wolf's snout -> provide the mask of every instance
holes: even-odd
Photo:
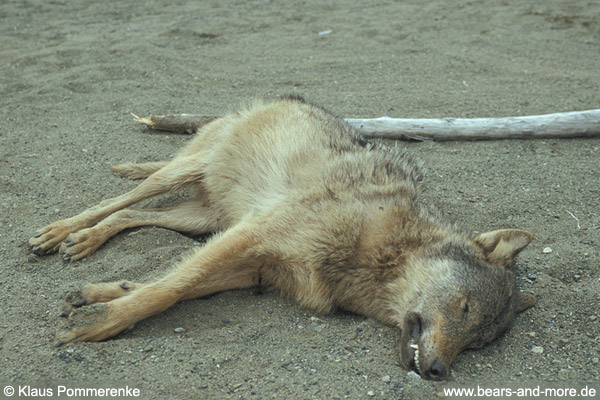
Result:
[[[415,312],[411,312],[406,315],[404,320],[402,341],[403,345],[403,350],[402,354],[405,367],[418,373],[423,379],[432,380],[440,380],[447,379],[449,375],[449,368],[451,363],[444,363],[445,359],[441,359],[439,351],[431,346],[431,333],[427,333],[431,328],[431,324],[426,321],[422,314]]]
[[[448,371],[446,367],[439,361],[435,360],[429,367],[423,371],[422,375],[424,379],[439,380],[446,379],[448,375]]]

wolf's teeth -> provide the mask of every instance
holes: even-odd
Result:
[[[421,371],[419,359],[419,351],[420,350],[416,349],[414,355],[414,360],[416,369],[419,374],[421,373]]]
[[[408,346],[413,349],[418,350],[418,348],[419,348],[417,344],[412,343]]]

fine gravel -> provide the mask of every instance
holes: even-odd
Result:
[[[420,399],[443,397],[447,386],[498,388],[545,387],[600,388],[600,228],[600,176],[600,139],[402,143],[429,167],[427,197],[436,202],[448,217],[473,232],[514,227],[534,232],[535,239],[521,255],[518,264],[518,287],[535,295],[539,304],[518,317],[509,333],[482,350],[465,352],[456,359],[449,382],[433,383],[413,377],[400,367],[397,349],[399,330],[353,314],[316,315],[269,289],[233,291],[179,304],[108,341],[52,347],[55,332],[65,321],[57,316],[66,293],[87,283],[118,280],[149,281],[160,276],[205,239],[156,228],[133,229],[117,235],[87,259],[68,265],[58,256],[37,257],[26,242],[37,229],[132,188],[136,183],[113,176],[108,164],[169,159],[190,136],[152,132],[133,122],[130,112],[140,115],[171,113],[223,114],[258,96],[268,98],[295,92],[343,117],[493,117],[527,115],[600,108],[600,1],[556,0],[317,1],[219,0],[132,1],[2,0],[0,8],[0,230],[0,386],[56,391],[59,384],[71,388],[126,387],[139,389],[143,399],[341,399],[345,398]],[[146,206],[163,206],[181,195],[173,194],[142,203]]]

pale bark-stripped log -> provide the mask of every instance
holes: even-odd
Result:
[[[459,140],[527,139],[534,138],[567,138],[600,136],[600,109],[593,110],[530,116],[495,118],[480,118],[400,119],[384,117],[373,119],[346,119],[345,121],[354,127],[366,137],[375,137],[391,139],[430,139],[438,141]]]
[[[347,118],[343,119],[366,138],[378,138],[408,140],[426,140],[445,141],[519,139],[558,138],[600,137],[600,109],[531,116],[492,118],[457,118],[423,119],[392,118],[386,117],[370,119]],[[151,116],[147,118],[141,118],[134,115],[135,120],[153,129],[193,133],[201,126],[218,117],[189,114],[167,115],[161,116]]]

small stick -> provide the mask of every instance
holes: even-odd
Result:
[[[578,230],[589,230],[600,229],[600,226],[589,227],[587,228],[582,228],[580,224],[580,220],[570,211],[568,210],[564,210],[573,217],[576,221]]]
[[[531,116],[494,118],[471,118],[412,119],[383,117],[372,119],[345,118],[345,122],[352,126],[366,138],[383,138],[387,139],[448,141],[471,140],[524,139],[594,137],[600,136],[600,109]],[[154,129],[194,133],[199,127],[219,117],[187,114],[156,116],[152,115],[147,118],[141,118],[133,114],[136,121]]]
[[[577,227],[580,231],[581,229],[580,222],[578,218],[571,212],[568,210],[564,210],[569,214],[576,220],[577,224]]]

